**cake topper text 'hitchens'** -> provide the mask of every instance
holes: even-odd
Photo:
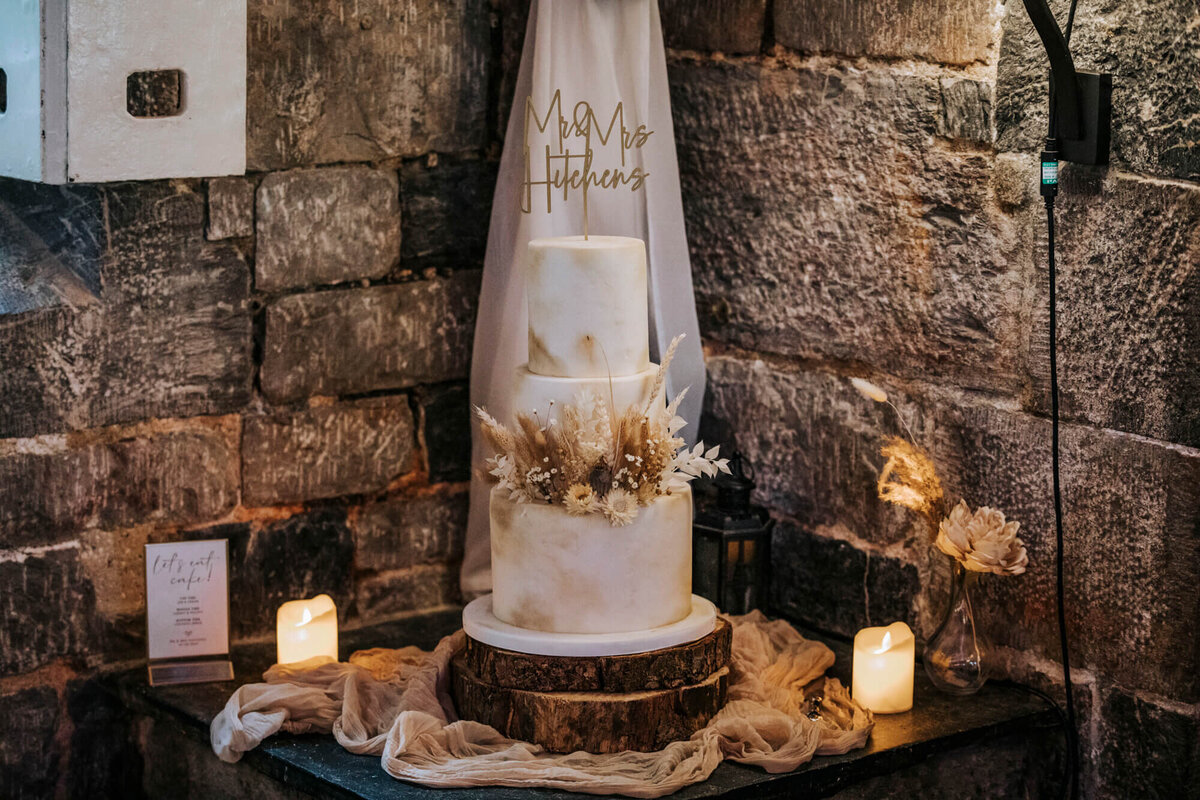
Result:
[[[588,101],[576,102],[569,118],[563,114],[561,90],[556,90],[544,115],[539,115],[531,97],[527,97],[524,124],[524,146],[525,174],[521,195],[521,212],[532,213],[534,187],[544,187],[547,214],[551,211],[554,193],[561,190],[561,199],[565,202],[573,191],[582,193],[584,210],[584,227],[586,236],[588,192],[592,189],[616,190],[627,186],[631,192],[641,189],[649,175],[640,165],[628,168],[627,155],[643,147],[654,132],[641,125],[631,130],[627,127],[623,103],[618,102],[604,125]],[[542,179],[535,180],[530,142],[531,125],[549,138],[538,158],[543,164],[540,169]],[[608,148],[614,163],[602,170],[596,165],[598,148]],[[619,167],[614,161],[619,150]]]

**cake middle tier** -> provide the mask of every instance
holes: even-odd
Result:
[[[549,376],[582,378],[632,375],[643,371],[649,363],[647,264],[644,244],[640,239],[611,236],[536,238],[529,245],[526,273],[528,309],[529,369],[535,373]]]
[[[533,372],[525,364],[518,368],[514,375],[511,397],[513,413],[535,414],[544,426],[551,419],[558,419],[560,410],[564,404],[574,403],[581,392],[587,391],[593,393],[605,404],[611,403],[616,415],[620,417],[630,405],[636,404],[645,407],[657,372],[657,366],[652,364],[647,369],[630,376],[590,378],[568,378],[540,375]]]

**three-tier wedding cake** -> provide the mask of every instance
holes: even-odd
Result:
[[[530,355],[514,376],[512,396],[516,420],[510,428],[479,409],[485,438],[498,453],[489,463],[497,482],[490,495],[493,594],[472,602],[464,612],[464,628],[471,638],[505,649],[549,655],[590,656],[645,652],[697,639],[714,630],[715,608],[691,592],[691,539],[692,499],[687,480],[725,467],[713,451],[683,448],[675,433],[683,424],[665,398],[664,375],[672,350],[665,354],[662,367],[649,362],[646,253],[643,241],[628,237],[577,236],[532,240],[526,268]]]

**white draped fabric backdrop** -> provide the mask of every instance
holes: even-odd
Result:
[[[523,267],[527,244],[532,238],[583,234],[583,196],[576,191],[563,203],[561,190],[556,191],[548,213],[544,187],[533,187],[531,213],[521,213],[525,175],[526,99],[531,99],[537,114],[544,119],[556,92],[561,92],[563,115],[570,118],[576,102],[587,101],[595,111],[601,128],[606,128],[618,103],[622,104],[626,127],[654,131],[642,147],[624,152],[626,173],[639,166],[649,175],[642,188],[592,189],[587,196],[589,234],[632,236],[646,241],[649,269],[649,319],[651,358],[656,360],[676,334],[688,334],[674,360],[668,380],[669,395],[691,386],[680,414],[690,422],[684,431],[690,443],[695,440],[704,391],[705,371],[695,311],[669,99],[664,48],[656,0],[533,0],[493,205],[474,345],[470,392],[471,404],[487,408],[497,419],[511,420],[510,386],[514,370],[527,360],[527,318]],[[491,590],[488,502],[489,484],[481,477],[487,453],[474,426],[469,523],[462,570],[462,589],[468,598]],[[544,147],[553,131],[540,132],[531,124],[530,148],[533,180],[544,179]],[[619,131],[597,155],[596,171],[620,164]]]

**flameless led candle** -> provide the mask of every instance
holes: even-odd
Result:
[[[915,639],[909,626],[901,621],[886,627],[865,628],[857,633],[854,640],[852,683],[852,697],[873,712],[883,714],[905,712],[912,708],[913,698],[915,651]]]
[[[311,599],[291,601],[283,604],[277,611],[277,659],[280,664],[294,663],[320,656],[326,656],[336,661],[338,654],[338,625],[335,602],[328,595],[322,594]]]

